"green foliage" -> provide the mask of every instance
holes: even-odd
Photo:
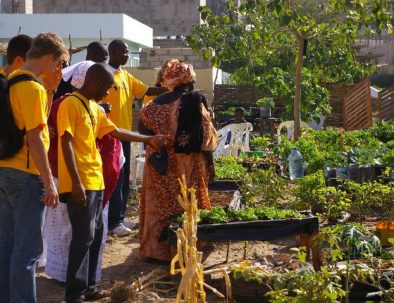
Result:
[[[323,131],[316,131],[310,130],[296,142],[293,142],[284,137],[282,139],[276,150],[277,154],[283,158],[287,158],[289,155],[293,146],[296,146],[298,151],[303,155],[304,162],[308,163],[307,170],[308,174],[314,173],[322,169],[326,166],[333,166],[340,167],[345,165],[346,157],[340,152],[339,135],[339,130],[334,129]]]
[[[241,186],[241,189],[245,203],[250,206],[253,205],[260,205],[258,204],[271,205],[276,204],[279,200],[284,198],[288,190],[287,183],[283,178],[276,173],[276,167],[271,167],[265,170],[261,169],[257,169],[250,173],[245,181]]]
[[[374,125],[374,127],[370,130],[372,131],[372,135],[382,142],[385,143],[389,142],[394,140],[394,123],[390,122],[381,122]]]
[[[257,106],[264,106],[273,107],[275,106],[275,102],[274,102],[273,98],[266,97],[264,98],[259,99],[256,103]]]
[[[322,197],[322,193],[321,189],[326,187],[323,171],[321,170],[313,174],[307,175],[302,178],[296,179],[296,186],[294,190],[294,194],[296,199],[294,203],[294,206],[296,209],[303,210],[309,209],[312,205],[320,204]]]
[[[245,221],[268,220],[274,220],[290,218],[302,218],[305,216],[300,213],[294,210],[288,209],[283,209],[283,210],[272,207],[250,207],[243,210],[224,209],[223,207],[215,207],[211,210],[200,210],[200,223],[205,224],[211,224],[231,222],[238,221]]]
[[[216,178],[220,180],[237,180],[244,179],[246,172],[247,174],[247,169],[245,168],[240,164],[238,164],[236,158],[235,158],[231,156],[224,156],[226,157],[221,157],[217,159],[216,160],[215,166]]]
[[[271,143],[271,140],[269,136],[259,136],[255,137],[252,137],[250,140],[250,148],[253,150],[263,150],[269,147]]]
[[[360,219],[370,216],[378,216],[382,218],[389,218],[393,216],[394,202],[394,183],[383,184],[376,181],[372,182],[358,183],[351,181],[346,181],[342,186],[351,200],[351,207],[349,210],[353,217]]]
[[[336,222],[336,220],[342,217],[342,212],[348,212],[351,206],[351,201],[346,192],[342,190],[338,189],[334,187],[328,187],[320,190],[320,192],[323,198],[320,202],[323,208],[323,212],[322,214],[323,218],[325,218],[330,222]]]
[[[345,296],[345,292],[342,288],[340,274],[330,272],[324,267],[319,271],[305,271],[301,273],[300,272],[292,271],[278,277],[274,280],[273,291],[266,293],[272,303],[335,303],[340,303],[342,298]]]
[[[303,156],[305,162],[308,163],[307,170],[309,174],[320,170],[327,166],[341,167],[347,165],[347,158],[349,157],[351,162],[358,165],[371,165],[383,163],[389,164],[394,163],[393,153],[394,145],[394,141],[390,141],[392,135],[391,128],[394,128],[394,122],[382,124],[370,129],[345,132],[343,143],[343,150],[341,150],[341,137],[339,129],[320,130],[318,131],[308,130],[297,142],[293,142],[282,136],[281,142],[276,148],[276,153],[283,158],[287,158],[290,153],[293,146],[296,146]]]
[[[349,260],[362,257],[364,255],[377,255],[381,253],[381,244],[379,239],[360,224],[356,223],[350,223],[346,224],[338,224],[332,227],[326,227],[321,229],[316,240],[324,248],[324,243],[328,243],[329,253],[328,261],[335,264],[339,261],[348,259]]]
[[[201,210],[200,213],[200,222],[203,223],[213,224],[216,223],[224,223],[228,221],[228,217],[225,211],[222,207],[213,207],[212,210]]]
[[[389,26],[391,17],[386,1],[376,0],[331,0],[318,3],[313,1],[305,0],[245,1],[239,6],[232,0],[225,2],[226,8],[225,12],[217,15],[208,7],[200,7],[203,24],[192,27],[192,35],[187,38],[187,43],[194,49],[202,52],[204,58],[210,60],[212,64],[231,74],[235,83],[253,85],[263,92],[280,97],[284,102],[288,111],[292,112],[295,93],[295,64],[298,49],[304,46],[304,40],[308,41],[301,77],[302,86],[301,105],[302,119],[307,122],[314,114],[329,112],[328,92],[321,83],[350,83],[371,74],[375,70],[372,66],[358,62],[353,46],[360,28],[370,29],[373,24],[378,31]]]

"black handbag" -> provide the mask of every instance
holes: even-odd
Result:
[[[148,160],[149,162],[156,170],[160,175],[165,175],[167,170],[168,164],[168,156],[167,152],[165,148],[161,148],[159,151],[155,152],[149,156]]]

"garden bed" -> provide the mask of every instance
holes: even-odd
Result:
[[[209,184],[208,187],[209,191],[233,191],[238,190],[240,189],[240,185],[244,182],[241,180],[216,180]]]
[[[275,240],[280,238],[298,234],[305,234],[312,235],[319,231],[319,222],[317,217],[310,216],[305,218],[295,218],[276,220],[263,220],[244,222],[234,222],[215,224],[198,224],[198,239],[202,241],[249,241],[247,240],[266,241]],[[176,231],[180,226],[177,224],[173,224],[168,228],[169,236],[169,240],[171,244],[176,243]]]

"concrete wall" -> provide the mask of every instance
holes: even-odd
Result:
[[[134,17],[144,23],[149,25],[154,28],[154,36],[173,36],[178,35],[185,36],[190,33],[190,28],[192,25],[200,23],[200,15],[198,11],[199,6],[205,5],[205,0],[134,0],[133,3],[132,13]]]
[[[15,13],[28,14],[32,14],[33,12],[33,0],[20,0],[16,1],[10,0],[0,0],[0,13]]]
[[[195,69],[196,75],[196,83],[195,88],[200,89],[205,91],[210,105],[213,98],[213,93],[214,85],[213,85],[216,73],[216,69],[212,68],[205,69]],[[153,86],[157,70],[143,70],[136,68],[126,68],[131,74],[148,85]]]
[[[71,0],[67,1],[61,0],[35,0],[33,3],[33,13],[123,13],[132,17],[153,28],[155,36],[172,36],[179,35],[186,36],[190,31],[192,25],[200,23],[200,15],[197,8],[206,4],[206,0],[110,0]],[[2,0],[3,12],[8,13],[12,13],[12,0]],[[26,2],[34,0],[19,0],[19,2]],[[24,11],[19,12],[24,13]]]

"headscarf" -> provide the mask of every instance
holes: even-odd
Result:
[[[181,86],[179,85],[190,83],[194,81],[196,77],[194,70],[192,65],[181,62],[176,59],[172,59],[167,62],[167,66],[163,71],[163,82],[164,86],[168,88],[171,92],[176,87]]]
[[[72,65],[63,69],[62,72],[63,76],[63,80],[67,82],[71,79],[71,85],[76,88],[79,89],[81,88],[84,82],[87,70],[93,65],[96,63],[94,62],[89,60],[85,60]]]

